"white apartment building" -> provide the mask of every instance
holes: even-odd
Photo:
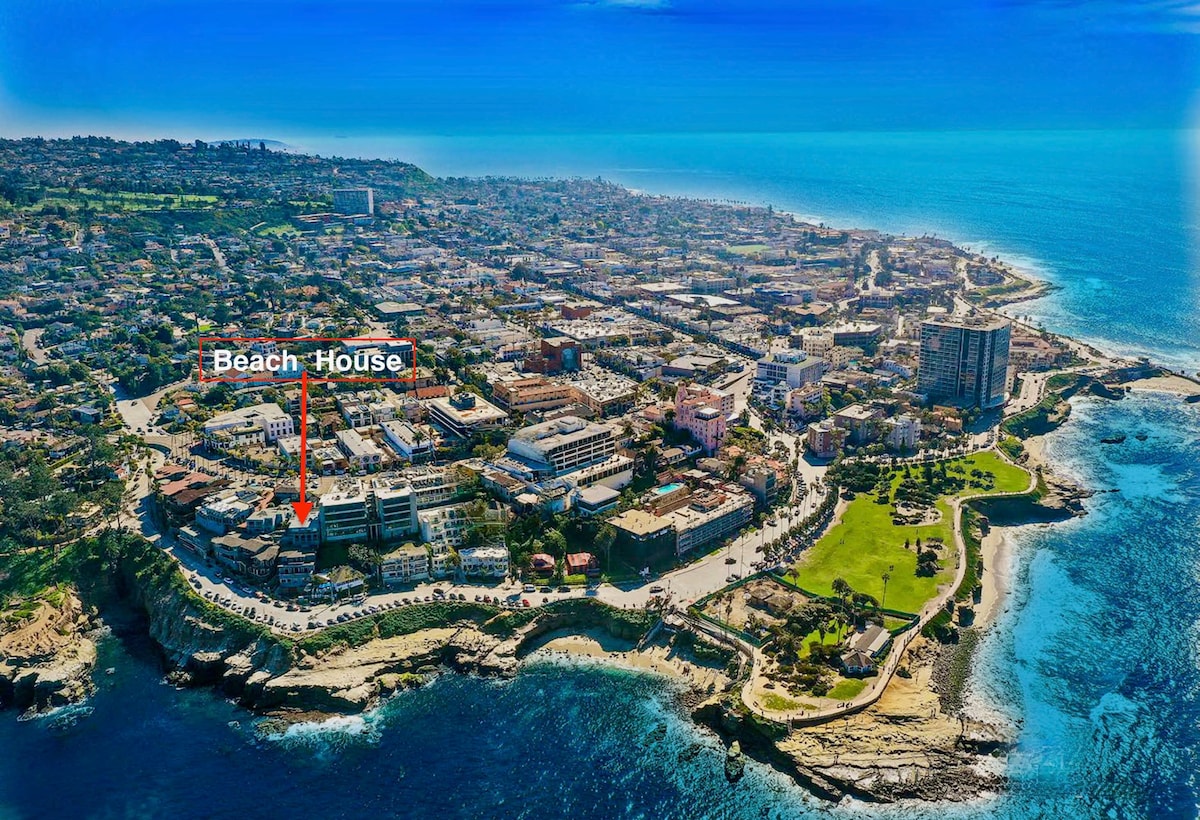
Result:
[[[505,578],[509,571],[509,552],[507,548],[502,546],[482,546],[474,548],[464,549],[459,551],[461,569],[465,575],[475,577]]]
[[[377,470],[382,464],[384,454],[372,441],[365,439],[355,430],[342,430],[335,433],[336,440],[339,448],[345,455],[352,469],[371,471]]]
[[[390,585],[426,580],[430,577],[430,561],[428,551],[422,546],[407,544],[384,555],[380,564],[380,575],[383,583]]]
[[[662,516],[671,522],[677,533],[677,555],[683,555],[696,548],[716,542],[737,532],[752,517],[754,506],[754,497],[740,489],[729,489],[714,491],[693,497],[688,505]]]
[[[606,425],[587,421],[575,416],[565,416],[561,418],[523,428],[512,435],[508,443],[508,454],[526,461],[554,476],[560,476],[590,465],[607,460],[617,451],[611,428]]]
[[[278,405],[271,403],[264,403],[230,411],[214,417],[204,424],[203,431],[206,438],[223,430],[257,425],[263,432],[265,443],[273,443],[280,437],[294,435],[294,421]]]
[[[381,422],[380,427],[388,444],[402,457],[409,460],[413,460],[433,454],[436,444],[435,437],[431,431],[407,421],[393,419]]]
[[[909,414],[903,414],[892,418],[886,419],[882,422],[886,435],[886,443],[892,450],[903,451],[915,450],[919,441],[922,428],[920,420]]]
[[[455,547],[462,544],[469,524],[466,514],[466,504],[459,504],[417,511],[421,539],[428,543],[440,543]]]

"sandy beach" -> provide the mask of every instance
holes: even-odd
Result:
[[[666,638],[661,638],[638,650],[632,642],[614,638],[601,630],[591,629],[578,633],[560,631],[550,633],[538,647],[529,655],[528,659],[544,659],[549,657],[570,658],[589,658],[626,668],[666,675],[701,691],[716,691],[728,685],[729,681],[722,669],[698,661],[687,651],[671,645]]]
[[[981,554],[984,570],[980,578],[981,588],[981,598],[976,610],[975,625],[980,629],[986,628],[992,623],[1003,608],[1004,600],[1011,589],[1012,555],[1012,546],[1007,527],[993,527],[981,541]]]
[[[1011,590],[1013,553],[1010,527],[993,526],[981,542],[981,554],[984,570],[981,576],[981,599],[975,609],[976,615],[975,626],[981,629],[987,628],[1003,610],[1005,598]],[[1034,473],[1040,467],[1051,473],[1046,461],[1045,442],[1043,436],[1033,436],[1021,441],[1029,458],[1022,466]]]
[[[1124,386],[1132,390],[1162,392],[1182,396],[1187,396],[1200,394],[1200,383],[1178,375],[1166,375],[1126,382]]]

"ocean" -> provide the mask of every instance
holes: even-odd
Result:
[[[150,649],[133,635],[104,640],[100,691],[87,706],[57,717],[21,722],[0,714],[0,748],[14,765],[0,766],[0,818],[448,816],[553,818],[1036,817],[1196,817],[1199,801],[1200,661],[1200,408],[1165,395],[1139,394],[1120,401],[1077,399],[1071,421],[1048,437],[1048,453],[1062,472],[1095,491],[1084,519],[1014,531],[1014,594],[981,645],[969,687],[971,707],[999,712],[1020,730],[1007,794],[964,806],[820,804],[777,772],[755,763],[736,787],[724,783],[721,747],[674,706],[671,684],[657,677],[594,666],[542,664],[505,684],[448,675],[424,690],[400,694],[376,714],[293,730],[282,738],[257,738],[251,716],[205,691],[176,691],[165,685]],[[1011,132],[431,138],[373,141],[281,139],[324,154],[395,156],[416,162],[436,174],[600,176],[651,192],[765,203],[831,224],[942,236],[1019,263],[1058,287],[1049,297],[1014,309],[1055,330],[1194,373],[1200,365],[1195,185],[1188,131]],[[1100,446],[1097,439],[1118,432],[1130,434],[1124,445]]]

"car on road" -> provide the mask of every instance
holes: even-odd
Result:
[[[733,571],[726,579],[726,583],[731,583],[735,581],[740,579],[741,576],[737,573]]]
[[[526,608],[531,606],[531,605],[528,599],[524,599],[521,601],[521,605]]]
[[[656,594],[664,592],[664,587],[660,585],[655,585],[650,587],[649,592],[652,594]]]
[[[557,592],[561,593],[565,593],[570,592],[570,587],[565,585],[561,585],[557,587]]]
[[[536,588],[531,584],[524,584],[522,591],[526,593],[531,593],[536,591]]]
[[[551,592],[551,588],[548,586],[542,586],[538,591],[542,593],[547,593]]]
[[[724,563],[727,565],[737,564],[737,560],[731,556],[725,558]]]

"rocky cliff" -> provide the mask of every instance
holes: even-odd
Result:
[[[892,802],[905,799],[933,801],[963,801],[1000,790],[1006,783],[1001,758],[1010,746],[1009,739],[997,728],[944,713],[937,693],[929,684],[929,670],[939,649],[918,639],[911,650],[912,674],[907,678],[896,676],[879,702],[857,713],[822,724],[792,728],[758,718],[727,697],[710,700],[694,710],[694,717],[730,741],[737,740],[744,752],[783,771],[818,796],[836,802],[847,796],[870,802]]]
[[[636,640],[654,623],[654,615],[622,611],[591,600],[569,600],[535,610],[507,611],[481,604],[440,602],[391,611],[295,640],[223,610],[194,595],[172,560],[146,541],[131,537],[100,542],[82,561],[80,576],[89,578],[84,594],[103,608],[106,602],[119,601],[144,613],[149,634],[160,648],[172,681],[180,685],[212,685],[249,708],[261,711],[357,712],[369,708],[396,688],[411,685],[440,667],[493,676],[515,675],[524,645],[546,632],[578,625],[602,628],[619,637]]]
[[[39,712],[84,700],[93,691],[92,674],[96,661],[96,646],[85,634],[94,626],[74,589],[58,587],[47,590],[35,599],[23,602],[1,615],[0,626],[0,706]]]
[[[1044,471],[1039,478],[1039,486],[1035,492],[1018,496],[1008,496],[972,501],[972,505],[985,516],[992,525],[1005,526],[1014,526],[1037,523],[1051,523],[1085,515],[1086,511],[1082,501],[1094,493]]]

